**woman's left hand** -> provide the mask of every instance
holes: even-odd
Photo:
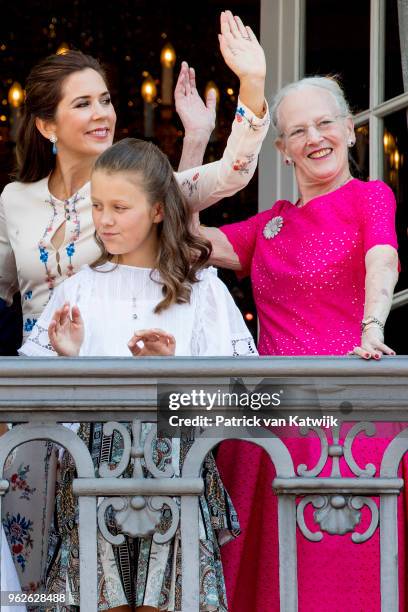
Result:
[[[390,355],[395,355],[395,352],[383,342],[384,338],[382,330],[377,326],[373,325],[372,327],[366,327],[361,338],[361,346],[355,348],[351,353],[365,359],[373,358],[379,360],[383,354]]]
[[[209,89],[205,103],[200,96],[196,87],[195,71],[187,62],[183,61],[174,94],[176,110],[183,124],[186,135],[198,134],[201,133],[208,139],[215,126],[216,114],[216,93],[214,89]]]
[[[175,353],[176,343],[174,336],[160,329],[150,329],[136,331],[127,345],[133,356],[174,356]]]
[[[230,10],[221,13],[221,34],[218,35],[220,44],[220,49],[224,59],[229,68],[241,79],[247,77],[253,79],[265,79],[266,71],[266,64],[264,52],[255,35],[249,26],[245,26],[242,21],[238,16],[234,17]]]

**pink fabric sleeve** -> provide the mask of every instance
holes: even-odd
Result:
[[[364,248],[365,253],[374,246],[379,245],[390,245],[397,250],[398,246],[395,225],[396,207],[396,203],[393,191],[387,185],[381,181],[377,180],[364,184],[365,189],[361,193],[360,206]]]
[[[251,270],[251,264],[254,253],[260,216],[259,214],[249,218],[249,219],[239,222],[222,226],[219,229],[225,234],[232,246],[239,259],[242,269],[237,275],[241,278],[249,275]]]

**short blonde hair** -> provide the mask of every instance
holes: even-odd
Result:
[[[293,91],[298,91],[307,87],[314,87],[322,89],[329,92],[333,97],[342,115],[347,116],[351,115],[350,108],[343,91],[336,79],[332,77],[322,76],[314,76],[312,77],[306,77],[294,82],[288,84],[281,88],[273,98],[271,106],[271,112],[272,124],[277,134],[280,135],[281,131],[279,127],[278,116],[278,109],[282,101]]]

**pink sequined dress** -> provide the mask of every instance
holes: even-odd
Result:
[[[272,208],[245,221],[221,227],[241,261],[243,275],[250,274],[260,323],[259,354],[264,355],[344,355],[360,343],[360,331],[365,295],[365,253],[376,245],[390,245],[397,248],[395,229],[395,201],[392,191],[381,181],[364,182],[354,179],[335,191],[315,198],[300,208],[288,201],[278,201]],[[233,499],[243,532],[237,540],[224,548],[223,558],[230,612],[275,612],[279,610],[277,506],[271,487],[275,472],[265,452],[250,443],[227,440],[220,445],[217,460],[224,481]],[[380,612],[379,531],[364,544],[353,544],[350,533],[336,537],[325,533],[322,541],[317,544],[309,541],[297,530],[299,605],[299,612]],[[381,437],[369,438],[360,433],[353,445],[354,458],[363,468],[370,461],[378,468],[389,438]],[[284,438],[296,467],[303,462],[311,469],[320,456],[320,443],[313,434],[305,438]],[[405,610],[404,503],[400,495],[400,610]],[[357,531],[364,531],[370,523],[370,512],[366,508]],[[341,469],[344,476],[353,475],[341,459]],[[331,466],[329,461],[320,476],[329,476]],[[308,512],[307,522],[315,531],[312,512]]]

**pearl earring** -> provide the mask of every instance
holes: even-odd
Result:
[[[52,152],[55,156],[57,153],[57,148],[56,144],[58,139],[56,135],[54,134],[52,135],[51,135],[49,139],[52,144]]]
[[[350,147],[350,148],[354,146],[355,145],[355,141],[350,139],[348,143],[348,147]]]

